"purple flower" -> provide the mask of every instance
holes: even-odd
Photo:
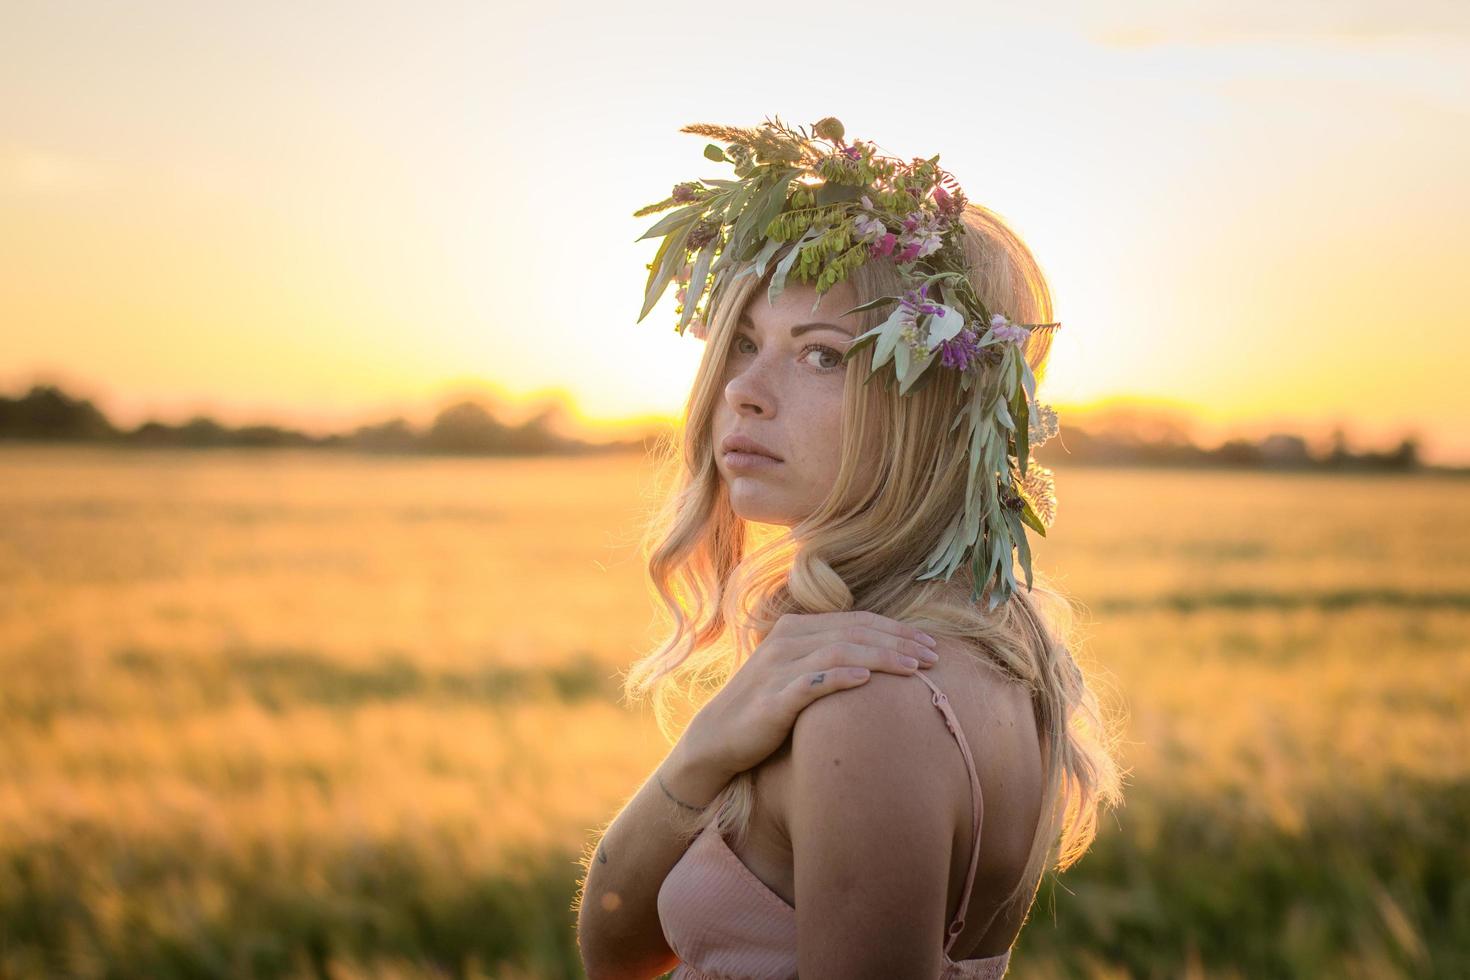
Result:
[[[842,152],[851,160],[856,160],[861,158],[861,151],[856,145],[844,146]]]
[[[903,308],[910,314],[915,317],[920,314],[930,314],[937,315],[943,313],[943,306],[928,302],[927,293],[928,283],[926,280],[917,291],[911,289],[906,291],[900,301]]]
[[[698,185],[693,182],[684,182],[674,185],[671,196],[674,201],[681,203],[686,203],[694,201],[697,196]]]
[[[917,209],[903,218],[903,230],[898,243],[903,248],[895,260],[900,263],[910,262],[928,255],[942,247],[942,241],[940,235],[942,219],[936,214]]]
[[[967,369],[972,361],[978,358],[980,353],[977,343],[978,338],[974,331],[966,327],[955,337],[939,345],[942,366],[962,370]]]

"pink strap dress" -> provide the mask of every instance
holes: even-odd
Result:
[[[681,961],[670,980],[753,980],[797,977],[797,910],[763,883],[730,848],[712,824],[700,832],[662,884],[656,901],[666,941]],[[963,926],[978,863],[981,824],[983,815],[980,783],[971,752],[945,694],[921,671],[917,675],[933,690],[931,701],[940,710],[964,757],[971,784],[973,827],[970,863],[957,912],[946,933],[940,980],[997,980],[1006,973],[1011,952],[954,962],[949,954]]]

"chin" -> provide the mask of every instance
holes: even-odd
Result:
[[[788,526],[794,523],[790,515],[792,510],[773,495],[758,488],[741,488],[740,483],[746,482],[745,478],[736,478],[732,481],[727,480],[728,495],[731,508],[736,515],[744,520],[764,524],[774,524]]]

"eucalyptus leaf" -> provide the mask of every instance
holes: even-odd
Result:
[[[902,388],[900,393],[914,394],[933,382],[941,373],[939,369],[933,368],[933,364],[940,359],[931,355],[925,365],[921,367],[917,376],[907,388],[906,393]]]
[[[754,266],[747,263],[737,272],[732,275],[730,281],[735,282],[746,276],[755,274],[757,270]]]
[[[734,225],[747,206],[755,189],[753,184],[749,182],[740,182],[734,192],[726,192],[726,202],[722,216],[724,223],[732,227],[732,235]]]
[[[1008,410],[1004,399],[998,396],[994,401],[992,411],[998,422],[1006,428],[1010,430],[1015,430],[1015,424]]]
[[[823,183],[813,191],[813,206],[826,206],[846,201],[857,201],[865,191],[864,188],[848,185],[841,185],[829,183]]]
[[[638,319],[639,323],[654,306],[672,278],[685,261],[685,242],[693,226],[689,225],[672,233],[667,237],[656,255],[646,292],[644,305]]]
[[[690,321],[698,299],[705,288],[708,269],[714,252],[719,243],[718,235],[701,249],[693,266],[681,317],[677,328],[681,335]]]
[[[939,315],[931,319],[929,334],[929,340],[932,348],[957,336],[965,326],[965,318],[960,312],[949,306],[945,305]]]
[[[737,243],[743,261],[759,247],[764,236],[764,229],[774,215],[770,210],[774,198],[776,214],[784,204],[789,178],[783,182],[780,171],[770,176],[764,176],[753,179],[752,184],[751,198],[736,221],[732,230],[732,241]]]
[[[886,321],[877,328],[881,332],[875,350],[873,364],[874,368],[880,367],[887,362],[899,340],[899,336],[905,319],[905,311],[900,307],[892,312]]]
[[[877,340],[881,334],[882,326],[880,325],[869,330],[864,333],[857,336],[850,342],[844,354],[844,359],[850,359],[853,354],[862,347]]]
[[[772,187],[768,189],[756,203],[752,221],[752,230],[756,235],[766,236],[768,226],[785,208],[790,185],[797,171],[787,170],[777,177]]]
[[[896,374],[901,386],[901,392],[907,383],[911,364],[911,353],[908,343],[899,338],[893,349]]]
[[[781,242],[774,239],[766,239],[759,253],[755,256],[753,269],[757,275],[764,277],[768,262],[780,248]]]
[[[1028,362],[1026,360],[1024,356],[1018,356],[1019,366],[1019,370],[1021,373],[1021,382],[1027,394],[1028,398],[1034,401],[1036,396],[1036,380]]]
[[[691,224],[699,218],[706,208],[706,204],[702,202],[693,205],[689,205],[666,215],[635,241],[640,241],[666,234],[686,222]]]
[[[1021,513],[1021,520],[1028,526],[1037,532],[1041,537],[1046,537],[1046,527],[1032,506],[1031,502],[1023,497],[1023,507]]]
[[[768,301],[773,304],[785,288],[786,277],[803,247],[823,232],[815,226],[810,226],[794,243],[788,252],[779,262],[768,289]]]
[[[1030,547],[1023,527],[1016,513],[1012,511],[1007,511],[1007,517],[1010,524],[1017,552],[1017,557],[1024,572],[1027,589],[1031,589],[1033,585],[1033,579]]]
[[[1023,391],[1018,393],[1019,397],[1015,412],[1016,426],[1015,430],[1018,466],[1022,476],[1026,476],[1029,460],[1029,412],[1028,401]]]
[[[854,313],[864,312],[875,308],[886,303],[898,302],[901,297],[893,296],[883,296],[845,311],[841,316],[845,317]]]

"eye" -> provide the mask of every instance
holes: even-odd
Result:
[[[800,353],[800,359],[820,373],[832,373],[844,369],[842,352],[826,345],[813,343],[805,346]],[[755,346],[754,342],[745,334],[736,333],[733,342],[733,352],[738,354],[753,353]],[[830,360],[825,363],[811,361],[812,354],[826,355]],[[750,344],[751,350],[742,349],[741,344]]]
[[[803,351],[803,359],[823,373],[839,370],[843,367],[842,361],[843,353],[828,346],[819,344],[809,344]],[[831,364],[814,364],[808,359],[811,354],[819,354],[830,355],[833,360]]]

